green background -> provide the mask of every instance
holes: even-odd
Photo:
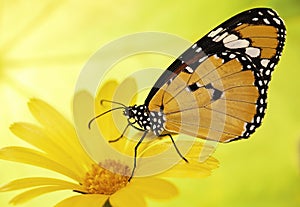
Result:
[[[171,179],[178,187],[180,194],[177,198],[164,202],[149,200],[149,206],[229,206],[234,207],[257,206],[300,206],[300,112],[298,108],[300,104],[299,58],[300,40],[300,0],[262,0],[258,1],[240,0],[190,1],[186,0],[146,1],[131,0],[71,1],[9,1],[1,0],[0,5],[0,114],[0,128],[1,132],[0,147],[16,144],[27,145],[16,139],[7,129],[13,121],[32,121],[25,104],[32,97],[38,97],[53,105],[71,119],[71,103],[77,76],[88,58],[103,45],[119,37],[137,32],[154,31],[174,34],[194,42],[220,23],[237,13],[253,7],[270,7],[276,10],[285,21],[287,29],[287,40],[283,55],[270,84],[267,113],[262,126],[250,139],[218,146],[215,156],[220,162],[220,168],[214,171],[213,175],[207,178],[198,180],[190,179]],[[46,171],[22,165],[1,161],[0,166],[1,171],[0,184],[18,177],[50,175],[57,176]],[[23,206],[51,206],[68,194],[59,192],[36,199]],[[0,198],[0,206],[8,206],[7,201],[16,193],[1,193]],[[170,63],[169,59],[159,59],[152,65],[163,69]]]

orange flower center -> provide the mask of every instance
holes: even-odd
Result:
[[[127,185],[130,173],[130,168],[116,161],[112,160],[107,160],[103,163],[98,164],[100,165],[93,164],[91,169],[86,175],[84,179],[83,185],[86,189],[89,194],[101,194],[110,195],[114,193]]]

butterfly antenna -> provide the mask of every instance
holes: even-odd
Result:
[[[125,105],[121,107],[117,107],[104,112],[96,116],[90,120],[88,124],[88,128],[91,129],[91,125],[93,121],[102,116],[112,111],[120,109],[124,109],[127,107]]]
[[[119,102],[109,100],[103,99],[101,101],[100,99],[100,103],[102,106],[104,101],[105,102],[117,104],[123,106],[125,108],[127,107],[123,104]]]

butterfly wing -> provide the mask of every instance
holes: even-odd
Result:
[[[267,8],[258,8],[243,12],[229,19],[214,29],[189,48],[177,59],[170,65],[157,81],[146,99],[145,104],[150,111],[163,111],[166,118],[165,129],[171,132],[188,134],[196,137],[224,142],[230,141],[242,138],[248,138],[260,125],[265,113],[268,84],[275,66],[278,62],[284,46],[286,30],[283,22],[276,12]]]

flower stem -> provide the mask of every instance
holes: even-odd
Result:
[[[112,206],[109,201],[109,199],[107,199],[105,203],[104,202],[103,207],[112,207]]]

